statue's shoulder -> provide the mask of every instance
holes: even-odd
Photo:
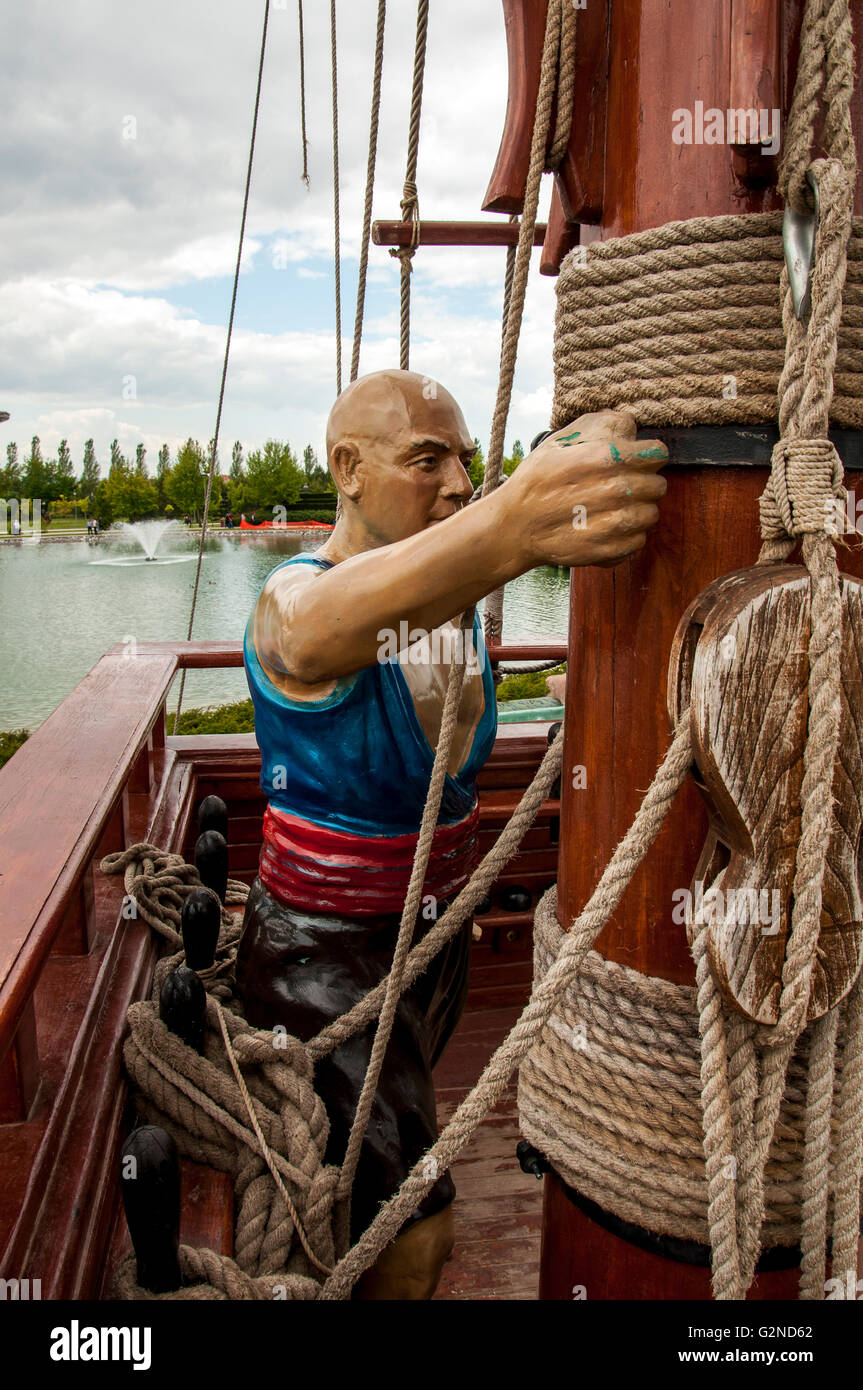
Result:
[[[332,567],[332,563],[313,555],[300,555],[292,558],[276,567],[269,575],[261,590],[258,601],[259,605],[268,605],[274,601],[278,602],[287,598],[306,586]]]

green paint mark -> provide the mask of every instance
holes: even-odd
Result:
[[[610,441],[608,445],[612,460],[617,461],[621,460],[622,456],[619,450],[615,444]]]
[[[577,431],[565,436],[559,436],[559,440],[570,440],[580,438],[581,432]]]
[[[639,451],[637,457],[645,459],[662,458],[666,458],[666,452],[663,448],[655,447]]]

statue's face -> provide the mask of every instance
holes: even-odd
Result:
[[[477,449],[458,405],[445,389],[429,379],[406,373],[382,375],[380,381],[369,385],[352,410],[353,440],[358,456],[355,473],[358,494],[353,498],[371,535],[382,545],[405,539],[454,514],[471,496],[474,488],[465,470]]]

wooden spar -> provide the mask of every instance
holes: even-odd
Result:
[[[571,131],[568,148],[555,177],[555,190],[544,244],[541,274],[557,275],[564,255],[578,242],[579,224],[593,224],[601,219],[608,91],[609,34],[608,5],[590,3],[576,15],[575,84]],[[521,212],[523,206],[547,12],[547,0],[502,0],[508,45],[509,91],[503,134],[497,159],[483,203],[483,211]]]
[[[630,824],[669,744],[666,680],[675,629],[688,604],[719,575],[754,564],[760,545],[757,501],[769,476],[763,448],[766,429],[749,430],[754,449],[747,457],[744,431],[730,427],[710,432],[731,437],[731,447],[717,447],[707,465],[681,439],[703,431],[671,431],[679,458],[666,471],[668,491],[644,550],[614,568],[573,570],[559,873],[559,913],[564,924],[576,918]],[[593,25],[592,93],[598,94],[591,133],[574,120],[571,141],[596,176],[600,151],[604,151],[600,196],[579,219],[600,224],[591,234],[605,240],[686,218],[772,210],[783,206],[759,148],[672,141],[672,113],[679,108],[745,106],[779,108],[784,128],[796,70],[803,0],[738,0],[726,7],[692,5],[689,0],[644,0],[639,4],[594,0],[577,15],[576,47],[588,23]],[[584,1202],[552,1172],[546,1179],[540,1297],[572,1300],[574,1286],[584,1286],[588,1298],[709,1299],[709,1253],[661,1242]],[[596,945],[608,957],[653,976],[692,986],[695,974],[683,927],[672,923],[673,892],[690,884],[709,828],[704,807],[691,780],[683,787],[653,848]],[[523,161],[524,107],[535,87],[527,66],[547,9],[542,0],[503,0],[510,50],[511,87],[505,135],[484,206],[517,208]],[[795,1298],[799,1273],[777,1254],[773,1270],[759,1273],[749,1298]],[[860,552],[842,551],[842,569],[863,578]],[[863,0],[851,0],[856,43],[863,41]],[[852,106],[856,141],[863,148],[860,86]],[[847,471],[846,486],[863,496],[863,472]],[[859,180],[855,210],[862,211]]]
[[[516,246],[518,241],[519,228],[517,223],[490,220],[482,221],[423,221],[418,224],[416,245],[457,246]],[[414,234],[414,223],[401,221],[375,221],[372,227],[372,239],[375,245],[386,246],[409,246]],[[534,232],[534,245],[542,245],[546,234],[546,224],[537,223]]]

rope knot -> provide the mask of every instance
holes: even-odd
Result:
[[[810,533],[838,533],[837,519],[840,507],[844,516],[845,489],[843,485],[843,467],[834,445],[827,437],[782,439],[773,448],[771,475],[764,493],[759,500],[762,536],[767,540]]]

